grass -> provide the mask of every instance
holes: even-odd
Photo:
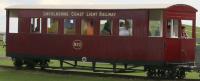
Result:
[[[183,25],[186,27],[186,31],[190,38],[191,36],[192,38],[192,27],[188,25]],[[196,38],[200,38],[200,27],[196,27]]]
[[[196,32],[197,39],[198,38],[200,38],[200,27],[197,27]]]
[[[88,75],[74,74],[67,73],[65,74],[59,74],[44,72],[39,71],[35,70],[37,71],[25,70],[16,70],[8,68],[0,68],[0,81],[155,81],[153,80],[147,80],[131,78],[127,79],[129,78],[124,78],[104,77]],[[187,78],[194,79],[200,79],[200,78],[196,78],[199,76],[199,73],[193,72],[189,72],[191,73],[185,73],[187,74]],[[158,80],[161,81],[171,81],[169,80]],[[182,81],[181,79],[180,81]],[[185,81],[184,79],[183,81]]]
[[[142,72],[143,68],[144,67],[136,67],[135,69],[134,67],[135,71],[134,72],[122,73],[115,73],[116,75],[120,74],[118,75],[126,75],[141,76],[146,76],[146,74],[143,70]],[[198,72],[194,71],[190,72],[187,72],[186,74],[186,78],[189,79],[200,79],[199,74]],[[104,67],[111,67],[113,66],[107,63],[100,63],[99,66]],[[93,73],[93,71],[91,70],[82,70],[84,69],[80,70],[81,69],[75,69],[75,71],[82,72],[86,72]],[[91,63],[87,62],[85,63],[81,62],[83,63],[79,63],[80,65],[85,66],[91,66]],[[57,61],[53,61],[51,65],[52,67],[52,64],[57,64],[58,65]],[[118,68],[123,68],[123,66],[122,65],[118,65]],[[114,74],[111,72],[104,72],[107,74]],[[71,67],[73,66],[65,65],[65,67]],[[105,70],[104,68],[104,71],[107,71],[108,71],[108,70],[109,69]],[[98,73],[103,73],[101,72],[95,72]],[[113,70],[109,70],[110,71],[111,71]],[[98,68],[97,70],[99,70]]]
[[[86,76],[79,74],[81,75],[65,74],[51,74],[44,72],[37,71],[23,70],[16,70],[7,68],[2,70],[0,66],[0,81],[3,81],[9,77],[7,76],[12,76],[12,78],[15,78],[15,79],[7,80],[6,81],[17,81],[15,80],[16,79],[21,81],[26,81],[31,78],[33,80],[28,80],[31,81],[55,81],[53,80],[60,81],[64,81],[62,80],[71,81],[88,81],[92,80],[93,81],[97,81],[104,80],[104,79],[100,79],[103,77],[100,77],[94,76],[96,77],[95,79],[93,75],[92,77],[88,76]],[[146,76],[146,73],[142,71],[143,67],[138,67],[133,69],[137,69],[133,72],[123,73],[114,73],[117,75],[127,75],[142,76]],[[91,69],[83,69],[85,68],[79,69],[80,68],[70,69],[73,67],[65,64],[64,66],[69,68],[66,68],[66,71],[75,71],[82,72],[93,73]],[[186,78],[189,79],[200,79],[199,74],[199,73],[198,73],[194,71],[190,72],[187,72],[186,74]],[[0,59],[0,65],[9,66],[13,66],[13,64],[11,60],[7,59]],[[116,81],[121,81],[121,80],[125,81],[129,81],[129,79],[117,79],[110,77],[111,78],[106,77],[105,80],[105,81],[115,80]],[[59,62],[55,60],[52,60],[52,63],[51,61],[50,66],[59,67]],[[101,63],[97,65],[103,67],[113,67],[110,64],[106,63]],[[91,63],[87,62],[77,62],[81,65],[84,66],[91,66]],[[102,73],[109,74],[113,74],[111,69],[108,70],[102,69],[106,72],[94,72],[97,73]],[[123,67],[122,65],[118,65],[118,68],[122,68]],[[82,77],[83,78],[79,80],[80,77]],[[62,70],[60,69],[54,69],[57,70]],[[24,76],[28,76],[26,77],[24,79]],[[70,79],[66,78],[69,77],[70,77]],[[99,69],[98,69],[96,70],[101,70]],[[71,62],[72,64],[72,61]]]
[[[6,51],[5,53],[5,48],[2,47],[4,46],[0,46],[0,52],[0,57],[5,57]],[[2,44],[1,40],[0,42],[0,45]]]
[[[5,66],[13,66],[13,63],[11,59],[6,59],[0,58],[0,65]]]
[[[196,44],[196,50],[197,54],[200,54],[200,44]]]
[[[196,65],[199,66],[200,66],[200,44],[196,44]]]
[[[76,75],[66,74],[67,75],[62,74],[46,73],[45,72],[33,71],[18,70],[8,69],[4,69],[0,68],[0,80],[3,81],[133,81],[135,80],[127,79],[118,78],[106,77],[107,78],[101,77],[93,77],[80,75]]]
[[[44,72],[39,71],[35,70],[37,71],[25,70],[16,70],[8,68],[1,68],[0,66],[0,81],[155,81],[153,80],[147,80],[131,78],[127,79],[129,78],[124,78],[104,77],[87,75],[75,74],[65,73],[67,74],[59,74]],[[191,73],[185,73],[187,74],[187,78],[194,79],[200,79],[200,78],[196,78],[199,76],[199,73],[193,72],[189,72]],[[170,80],[158,80],[161,81],[172,81]],[[182,81],[181,79],[180,81]],[[183,81],[185,81],[184,79]]]
[[[193,71],[191,72],[186,72],[186,78],[189,79],[200,79],[199,75],[200,75],[198,72]]]

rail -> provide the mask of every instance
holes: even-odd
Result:
[[[41,70],[38,68],[33,69],[36,71],[39,71],[48,73],[63,74],[67,74],[78,75],[82,76],[97,77],[106,77],[119,78],[130,79],[134,79],[132,80],[138,79],[144,81],[142,80],[146,81],[153,80],[163,81],[169,80],[171,79],[151,79],[144,76],[127,75],[115,74],[102,73],[88,72],[74,71],[59,69],[61,70],[57,69],[49,68],[45,70]],[[0,68],[11,69],[12,71],[12,69],[14,70],[15,68],[11,66],[4,66],[0,65]],[[177,80],[178,81],[200,81],[197,79],[183,79],[181,80]],[[28,69],[21,69],[25,71]],[[173,81],[177,81],[175,80],[173,80]]]

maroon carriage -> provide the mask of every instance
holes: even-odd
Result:
[[[148,76],[150,77],[183,78],[185,77],[185,69],[183,66],[193,65],[195,56],[195,33],[196,9],[190,6],[182,4],[171,5],[161,4],[156,4],[152,5],[67,5],[63,6],[59,5],[53,5],[49,6],[45,5],[25,5],[11,6],[6,8],[7,15],[6,28],[6,42],[7,46],[6,50],[7,56],[12,57],[14,60],[15,67],[20,68],[24,64],[30,67],[35,67],[36,64],[40,64],[43,69],[50,59],[61,60],[61,67],[63,60],[71,60],[76,61],[83,60],[92,62],[94,68],[97,61],[98,62],[107,62],[113,64],[114,72],[116,67],[116,63],[121,63],[126,66],[129,64],[144,66]],[[191,31],[191,35],[184,30],[188,28],[186,24],[190,24]]]

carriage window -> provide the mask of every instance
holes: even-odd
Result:
[[[119,36],[132,36],[132,24],[133,24],[131,19],[120,19],[119,22]]]
[[[182,27],[181,31],[182,29],[181,38],[192,38],[192,28],[193,24],[192,20],[181,20],[181,29]]]
[[[82,35],[86,35],[90,36],[94,35],[94,20],[88,19],[82,19],[81,24],[81,33]]]
[[[167,37],[174,38],[178,38],[178,20],[176,19],[170,19],[172,20],[168,20],[167,29]]]
[[[75,19],[64,19],[64,34],[69,35],[75,35]]]
[[[58,33],[58,29],[59,21],[58,19],[48,18],[47,19],[47,29],[48,27],[47,32],[50,34],[54,34]]]
[[[31,18],[31,24],[30,28],[31,26],[30,30],[31,32],[36,33],[41,33],[42,22],[42,18]]]
[[[100,35],[103,36],[108,36],[112,35],[112,26],[113,24],[111,20],[100,20]]]
[[[9,18],[9,33],[18,33],[18,18],[16,17],[11,17],[13,18]]]
[[[160,10],[150,10],[149,17],[149,36],[151,36],[156,37],[154,36],[158,37],[161,37],[162,36],[163,24],[162,11]]]

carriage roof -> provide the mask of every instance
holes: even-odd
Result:
[[[171,7],[169,6],[180,5],[184,5],[182,4],[88,4],[82,5],[75,4],[71,5],[16,5],[7,7],[6,9],[165,9]]]

